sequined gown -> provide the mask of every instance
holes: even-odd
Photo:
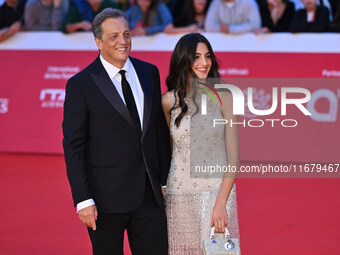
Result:
[[[225,127],[222,125],[213,129],[211,124],[213,119],[223,119],[220,107],[216,107],[211,100],[208,102],[206,115],[197,114],[192,117],[192,115],[196,110],[196,108],[190,99],[186,99],[189,110],[182,120],[179,127],[176,127],[174,122],[181,110],[178,108],[172,111],[170,118],[170,131],[173,141],[173,150],[171,166],[167,182],[166,195],[166,203],[168,227],[169,255],[202,255],[203,241],[208,239],[210,234],[210,227],[212,216],[212,211],[222,182],[222,178],[213,178],[207,174],[197,174],[190,170],[190,165],[227,164],[227,156],[225,138]],[[228,228],[232,237],[239,238],[239,234],[236,193],[236,187],[234,185],[229,196],[226,207],[228,218]],[[171,92],[171,104],[174,105],[176,100],[173,92]],[[200,96],[197,95],[196,103],[200,104]]]

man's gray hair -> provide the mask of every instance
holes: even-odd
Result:
[[[102,36],[103,32],[101,24],[107,19],[110,18],[121,18],[125,19],[128,24],[128,19],[126,14],[123,12],[117,9],[109,8],[107,8],[105,9],[97,15],[95,17],[92,23],[92,30],[95,38],[102,40]]]

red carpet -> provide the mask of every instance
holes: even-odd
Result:
[[[290,254],[315,255],[335,255],[340,254],[340,179],[238,179],[237,185],[242,255],[284,255]],[[1,222],[0,235],[0,255],[39,254],[58,255],[91,255],[91,246],[86,230],[79,221],[72,205],[70,190],[66,177],[66,171],[62,156],[0,154],[0,218]],[[127,242],[124,248],[129,255]]]

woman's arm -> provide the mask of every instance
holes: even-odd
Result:
[[[167,125],[169,129],[170,130],[170,117],[171,101],[171,97],[170,92],[166,92],[166,93],[162,95],[161,101],[163,110]],[[169,130],[170,148],[170,155],[172,155],[172,141],[170,133],[170,132]],[[165,187],[167,186],[163,186],[162,188],[162,192],[164,201],[165,204]],[[162,185],[165,185],[166,183],[167,182],[163,182]]]
[[[197,32],[203,32],[203,29],[202,31],[198,31],[200,30],[197,24],[193,24],[183,27],[176,27],[172,24],[174,23],[170,23],[164,30],[165,33],[170,34],[190,33]]]
[[[220,190],[213,211],[211,226],[215,226],[215,232],[224,232],[224,227],[227,227],[227,222],[226,203],[235,180],[235,175],[231,175],[231,173],[227,173],[227,177],[223,178]],[[235,167],[238,171],[240,163],[239,156],[239,148],[238,129],[236,125],[230,126],[225,124],[226,142],[226,147],[228,159],[228,163],[231,167]],[[233,115],[233,103],[232,94],[229,92],[221,93],[221,97],[222,103],[221,110],[224,118],[228,120],[228,123],[233,122],[233,123],[237,122],[237,116]]]
[[[162,106],[165,118],[167,123],[169,129],[170,127],[170,117],[171,101],[171,96],[169,91],[162,95]]]

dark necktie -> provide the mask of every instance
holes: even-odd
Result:
[[[127,71],[123,70],[120,70],[119,73],[120,73],[122,77],[121,84],[124,97],[126,105],[129,111],[132,118],[135,121],[140,131],[141,127],[139,116],[134,98],[130,85],[126,79],[125,72]]]

